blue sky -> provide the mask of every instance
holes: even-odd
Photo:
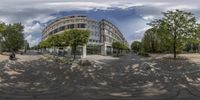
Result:
[[[124,35],[127,40],[131,43],[133,41],[137,40],[141,40],[145,31],[150,27],[145,23],[149,23],[151,20],[162,17],[161,13],[165,11],[170,10],[179,9],[189,11],[195,14],[198,20],[200,16],[200,10],[198,5],[200,5],[200,1],[196,0],[167,0],[169,1],[161,0],[2,0],[0,4],[0,21],[7,23],[21,22],[25,27],[24,32],[26,40],[28,40],[31,46],[38,44],[40,42],[42,29],[46,26],[48,22],[57,18],[68,15],[85,15],[93,19],[99,20],[104,18],[109,20],[115,24],[120,30]]]

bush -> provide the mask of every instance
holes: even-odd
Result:
[[[150,55],[146,52],[139,52],[138,55],[146,57],[150,57]]]

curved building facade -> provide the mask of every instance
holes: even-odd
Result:
[[[88,30],[90,31],[90,35],[88,40],[87,49],[88,53],[92,53],[88,51],[93,51],[90,49],[94,49],[94,45],[96,50],[92,50],[95,51],[95,54],[101,54],[103,55],[112,54],[113,50],[112,49],[112,43],[118,41],[126,45],[128,45],[128,44],[123,35],[119,30],[117,27],[107,20],[103,19],[100,21],[93,20],[88,18],[85,16],[67,16],[56,20],[47,26],[46,26],[42,32],[42,40],[48,39],[47,38],[51,35],[58,34],[64,32],[65,30],[72,29],[79,29]]]

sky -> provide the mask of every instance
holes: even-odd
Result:
[[[199,23],[200,13],[200,0],[1,0],[0,7],[0,21],[7,23],[14,23],[19,22],[24,25],[24,32],[25,39],[29,42],[30,46],[36,45],[40,42],[41,38],[42,31],[44,27],[54,20],[63,16],[72,15],[84,15],[96,20],[107,19],[109,20],[118,27],[128,41],[130,43],[137,40],[141,40],[143,36],[145,31],[150,28],[147,24],[148,23],[155,19],[162,18],[162,12],[178,9],[192,12],[197,18]]]

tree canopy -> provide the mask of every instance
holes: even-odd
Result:
[[[164,17],[160,19],[155,20],[148,24],[153,27],[152,28],[146,31],[143,40],[143,45],[147,50],[147,52],[172,51],[174,54],[174,58],[176,58],[177,53],[181,52],[182,51],[185,44],[190,41],[196,41],[196,35],[198,34],[197,30],[197,26],[196,19],[192,13],[178,10],[174,10],[176,11],[168,11],[163,13]],[[149,48],[151,49],[148,49]]]
[[[141,42],[139,41],[134,41],[131,45],[131,49],[135,52],[139,52],[141,48]]]
[[[117,57],[119,54],[120,50],[128,50],[129,48],[125,45],[123,43],[116,41],[118,42],[113,42],[112,44],[112,48],[117,50]]]
[[[6,51],[18,51],[20,49],[24,46],[24,38],[23,31],[24,27],[21,24],[21,23],[8,24],[8,25],[4,23],[1,23],[0,26],[0,38],[1,48]]]
[[[58,47],[70,46],[72,49],[74,56],[75,59],[76,51],[76,50],[78,46],[82,46],[86,44],[87,44],[89,36],[89,33],[91,33],[87,30],[71,29],[72,30],[68,30],[62,33],[50,36],[45,40],[40,42],[39,44],[40,48]]]

